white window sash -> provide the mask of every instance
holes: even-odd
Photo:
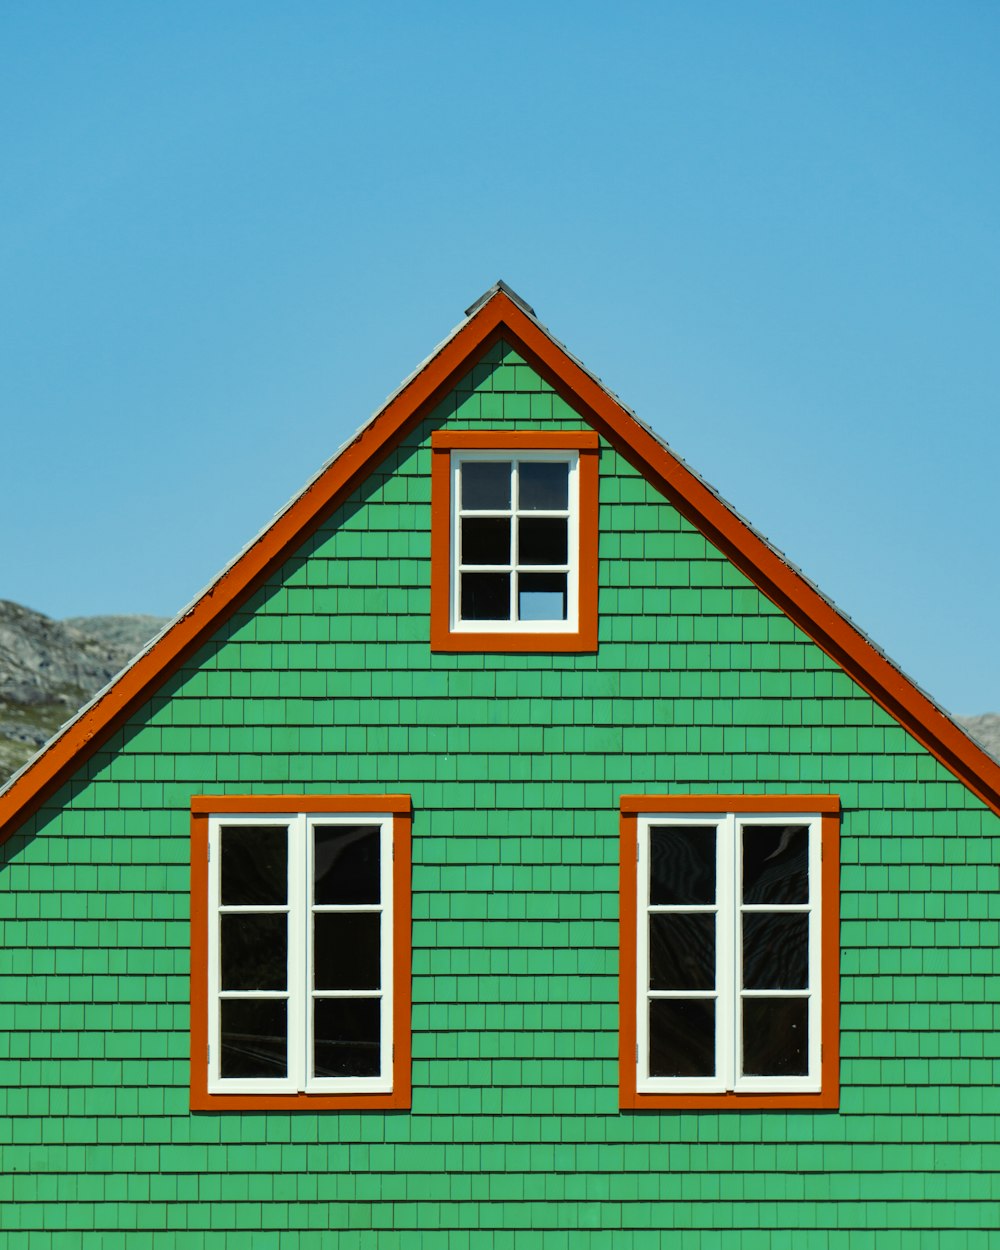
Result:
[[[453,451],[450,456],[451,498],[449,573],[450,588],[449,609],[451,631],[461,633],[563,634],[576,632],[579,628],[580,505],[580,455],[578,451],[554,450],[530,451],[495,449]],[[460,563],[460,537],[461,519],[466,513],[461,506],[461,466],[471,461],[499,461],[511,461],[511,505],[509,509],[475,511],[469,514],[479,517],[565,517],[567,521],[567,564],[519,566],[517,547],[519,526],[512,524],[510,564],[504,565],[468,565]],[[517,573],[567,572],[567,613],[565,621],[516,620],[518,609],[515,582]],[[462,620],[460,571],[510,572],[510,620]],[[568,508],[564,510],[541,510],[524,513],[518,511],[518,465],[539,462],[568,464]]]
[[[821,818],[814,813],[720,813],[716,815],[674,813],[641,815],[637,820],[636,965],[636,1087],[638,1092],[687,1094],[756,1093],[813,1093],[821,1089],[821,987],[822,959]],[[809,905],[753,905],[748,910],[767,912],[800,912],[809,916],[808,991],[746,991],[747,996],[766,998],[794,997],[806,999],[809,1040],[807,1074],[800,1076],[747,1076],[739,1073],[742,1030],[742,891],[740,851],[743,825],[794,824],[808,826]],[[653,826],[697,826],[716,829],[716,976],[714,992],[669,991],[649,992],[650,871],[650,831]],[[652,997],[715,998],[715,1073],[707,1077],[672,1077],[649,1075],[649,1003]],[[661,909],[671,914],[714,911],[710,906],[670,907]]]
[[[392,1091],[393,951],[393,816],[388,813],[351,813],[266,815],[250,812],[209,818],[208,929],[207,939],[208,1039],[208,1092],[216,1094],[374,1093]],[[313,1073],[313,905],[314,827],[334,824],[380,827],[380,906],[343,907],[348,912],[378,910],[380,914],[380,991],[376,994],[344,992],[328,996],[380,998],[380,1073],[370,1077],[314,1077]],[[287,993],[256,991],[241,993],[238,997],[252,998],[286,997],[287,1007],[287,1076],[283,1078],[223,1078],[220,1073],[221,1049],[221,958],[220,942],[221,830],[234,825],[288,827],[287,884],[287,908],[247,906],[238,910],[254,913],[282,910],[288,914]]]
[[[373,817],[340,813],[335,816],[315,815],[308,818],[309,835],[307,839],[308,867],[306,881],[314,882],[313,861],[315,842],[312,831],[316,824],[380,825],[379,853],[380,881],[380,989],[378,994],[363,992],[338,992],[319,996],[340,997],[377,997],[381,1000],[380,1021],[380,1071],[377,1076],[337,1078],[310,1076],[304,1092],[324,1093],[343,1092],[392,1092],[392,1042],[393,996],[392,960],[393,942],[393,871],[392,818],[389,814]],[[313,1016],[315,997],[312,991],[313,944],[312,901],[310,889],[307,904],[310,912],[306,926],[308,941],[308,968],[306,1017],[307,1073],[313,1073]],[[368,905],[361,907],[343,907],[344,911],[354,912],[376,910]]]

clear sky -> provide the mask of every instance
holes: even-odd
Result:
[[[522,294],[544,323],[934,696],[956,713],[1000,710],[1000,471],[1000,7],[993,2],[533,4],[131,3],[6,0],[0,21],[0,594],[56,617],[122,611],[172,615],[189,601],[459,320],[466,306],[500,276]]]

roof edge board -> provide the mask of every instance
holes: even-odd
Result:
[[[537,320],[532,310],[501,282],[484,294],[467,315],[369,419],[218,575],[123,671],[72,719],[0,791],[0,842],[4,841],[183,664],[269,575],[373,469],[492,339],[511,336],[556,387],[565,391],[626,458],[725,553],[762,591],[973,793],[1000,815],[1000,766],[789,561],[730,506]]]
[[[529,317],[536,320],[536,314],[533,308],[504,281],[499,279],[471,304],[465,311],[465,317],[472,316],[483,306],[496,295],[500,293],[505,295]]]

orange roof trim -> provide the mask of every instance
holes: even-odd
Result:
[[[350,494],[491,346],[501,338],[510,343],[570,405],[868,693],[982,801],[1000,815],[1000,767],[763,538],[742,519],[539,324],[525,304],[498,284],[343,449],[180,617],[0,792],[0,841],[5,840],[182,665]]]

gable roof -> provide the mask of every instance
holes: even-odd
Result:
[[[1000,767],[768,541],[760,535],[540,324],[529,306],[500,281],[471,306],[464,319],[337,454],[274,519],[160,635],[0,790],[0,843],[30,815],[155,692],[324,521],[492,345],[502,338],[511,345],[557,392],[831,658],[981,800],[1000,815]]]

